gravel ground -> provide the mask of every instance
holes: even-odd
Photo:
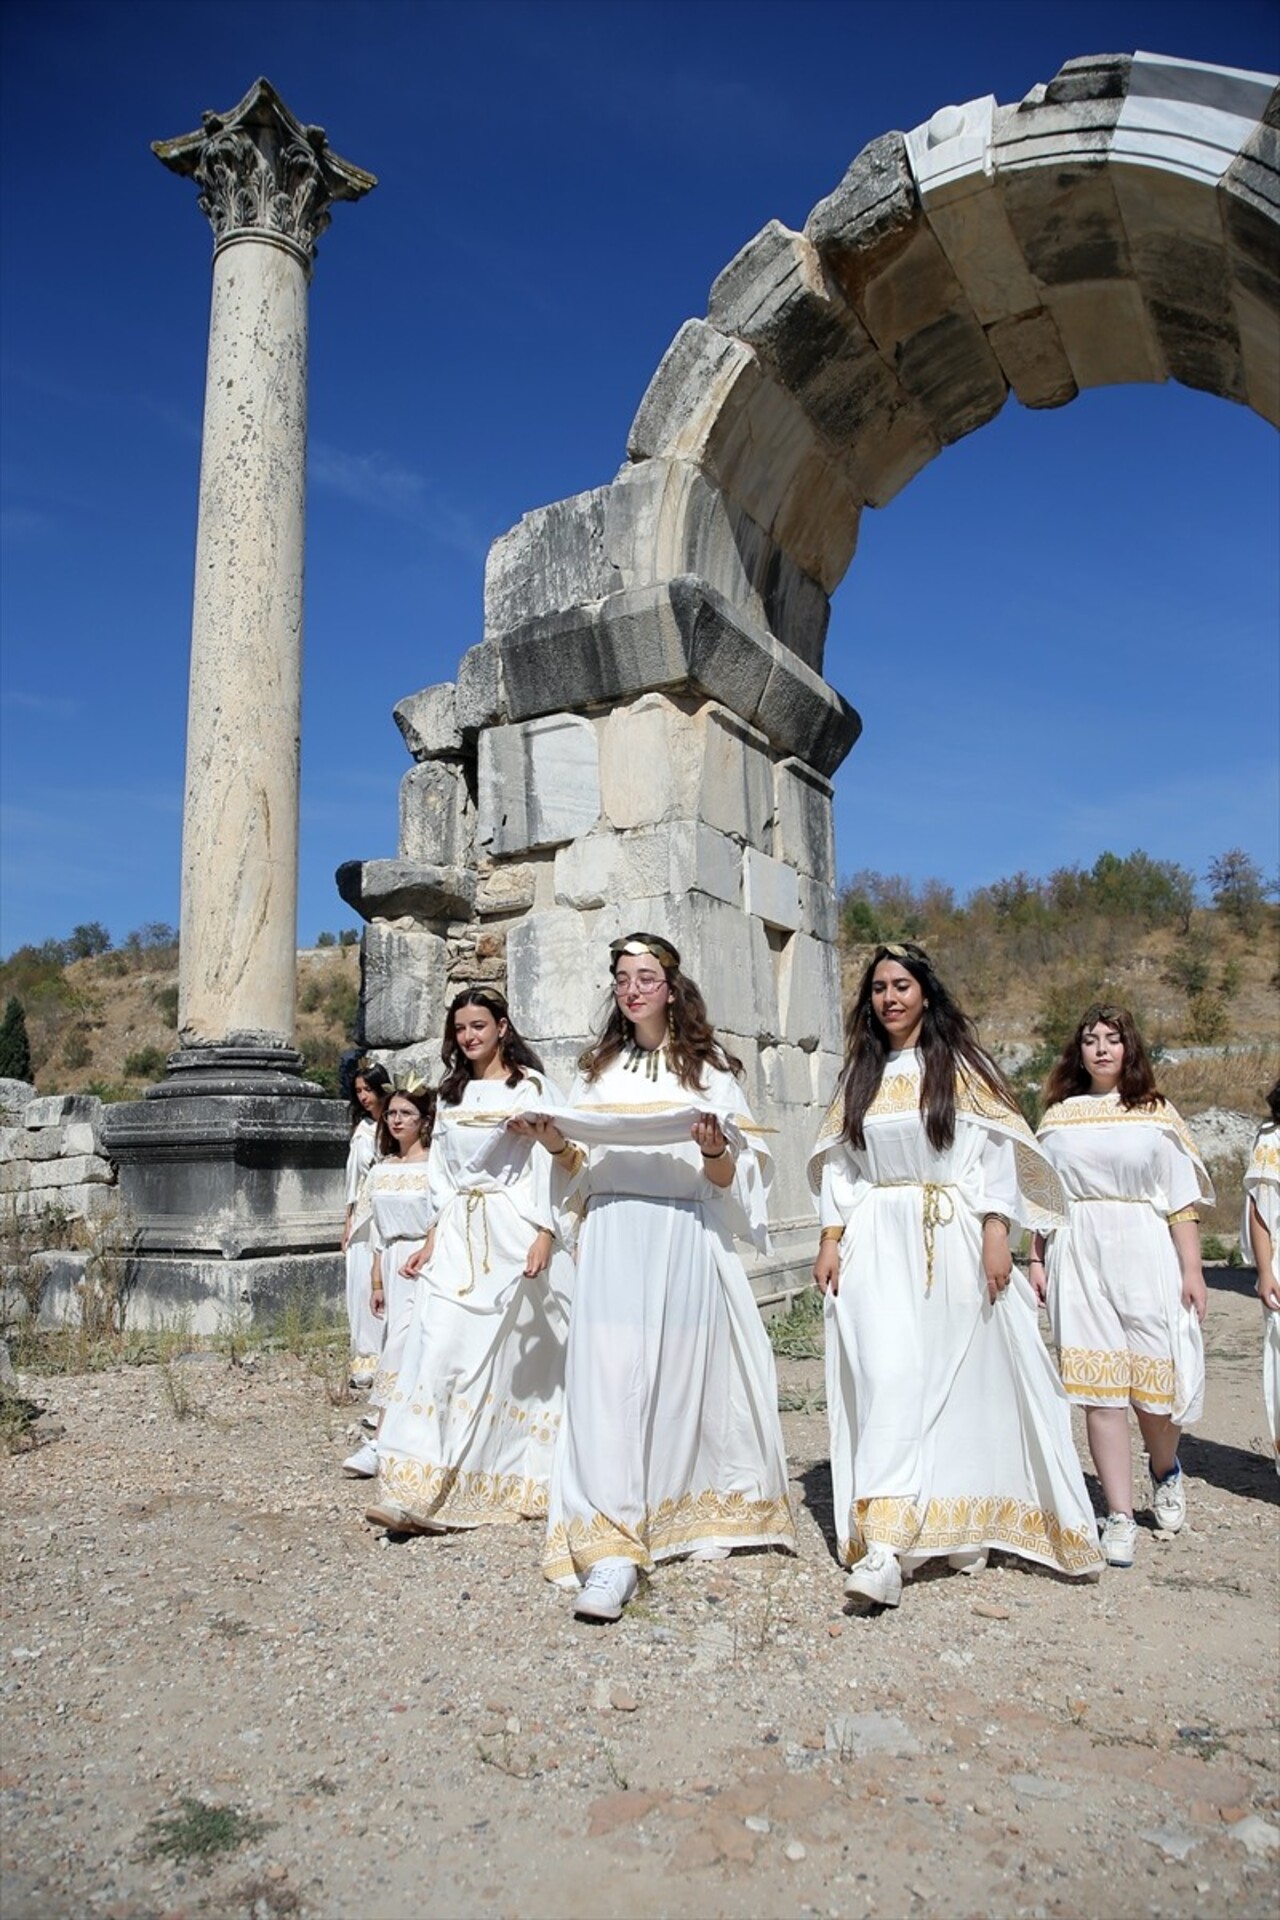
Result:
[[[239,1916],[260,1920],[410,1920],[414,1916],[963,1916],[1274,1916],[1280,1888],[1280,1781],[1277,1777],[1277,1477],[1264,1451],[1259,1383],[1260,1317],[1247,1274],[1212,1270],[1208,1414],[1183,1451],[1191,1485],[1189,1526],[1173,1541],[1143,1529],[1137,1566],[1086,1587],[1000,1560],[976,1580],[940,1571],[910,1584],[898,1613],[846,1614],[832,1554],[820,1362],[783,1360],[779,1373],[802,1543],[798,1560],[763,1553],[661,1570],[614,1629],[574,1623],[564,1597],[540,1581],[536,1527],[391,1543],[362,1522],[365,1489],[338,1473],[359,1409],[333,1406],[320,1372],[283,1353],[232,1366],[224,1356],[23,1383],[46,1407],[47,1443],[0,1463],[5,1498],[1,1906],[6,1920]],[[163,1825],[195,1801],[250,1817],[237,1845],[202,1858]]]

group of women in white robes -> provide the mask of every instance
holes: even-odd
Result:
[[[1244,1181],[1244,1213],[1241,1229],[1241,1246],[1251,1253],[1257,1270],[1257,1289],[1265,1314],[1263,1353],[1263,1393],[1276,1467],[1280,1472],[1280,1080],[1266,1096],[1270,1118],[1258,1131]]]

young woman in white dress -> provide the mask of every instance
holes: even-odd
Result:
[[[845,1071],[809,1162],[822,1225],[814,1278],[825,1299],[827,1387],[836,1524],[848,1595],[859,1602],[895,1607],[907,1577],[925,1560],[944,1556],[957,1571],[979,1572],[993,1547],[1075,1576],[1095,1576],[1100,1568],[1096,1526],[1072,1440],[1068,1404],[1039,1334],[1034,1294],[1011,1262],[1010,1228],[1047,1226],[1061,1217],[1062,1192],[1000,1074],[920,946],[910,942],[879,946],[867,965],[847,1020]]]
[[[592,1620],[616,1620],[636,1590],[638,1571],[677,1555],[712,1561],[747,1546],[796,1548],[772,1352],[734,1241],[735,1234],[767,1247],[766,1189],[770,1157],[759,1138],[743,1139],[752,1122],[736,1077],[742,1067],[715,1038],[700,991],[681,970],[679,954],[663,937],[639,932],[611,946],[612,1001],[599,1038],[583,1057],[569,1105],[613,1114],[625,1135],[628,1115],[697,1108],[683,1144],[602,1144],[582,1149],[545,1116],[523,1123],[552,1154],[558,1200],[581,1215],[576,1283],[569,1330],[564,1427],[555,1463],[544,1566],[546,1578],[575,1591],[575,1612]]]
[[[1046,1298],[1064,1384],[1071,1402],[1084,1407],[1088,1442],[1107,1506],[1101,1546],[1109,1566],[1131,1567],[1137,1541],[1128,1412],[1132,1405],[1149,1456],[1155,1524],[1164,1532],[1176,1533],[1185,1521],[1186,1500],[1177,1448],[1181,1427],[1198,1419],[1203,1403],[1204,1353],[1200,1329],[1208,1303],[1200,1256],[1197,1207],[1213,1201],[1213,1188],[1194,1142],[1176,1109],[1158,1093],[1147,1051],[1130,1012],[1103,1002],[1089,1007],[1050,1075],[1038,1138],[1064,1183],[1068,1202],[1066,1224],[1049,1239],[1037,1238],[1031,1268],[1032,1284]]]
[[[1244,1180],[1244,1217],[1241,1230],[1242,1250],[1251,1255],[1257,1269],[1257,1290],[1265,1312],[1263,1360],[1263,1390],[1276,1466],[1280,1472],[1280,1080],[1266,1096],[1271,1119],[1259,1129]]]
[[[432,1218],[428,1174],[428,1154],[436,1108],[436,1093],[414,1075],[402,1086],[392,1088],[379,1129],[380,1159],[368,1170],[363,1189],[371,1215],[370,1230],[373,1252],[370,1291],[372,1313],[386,1325],[385,1338],[370,1397],[370,1406],[377,1409],[378,1430],[394,1390],[414,1307],[415,1273],[410,1259],[428,1233]],[[377,1438],[367,1441],[342,1464],[352,1477],[371,1478],[378,1473]]]
[[[377,1134],[391,1087],[391,1077],[380,1063],[361,1063],[354,1075],[350,1107],[352,1128],[346,1168],[346,1206],[342,1243],[346,1266],[346,1298],[351,1340],[350,1386],[358,1390],[372,1385],[383,1343],[385,1322],[373,1315],[370,1288],[373,1256],[369,1209],[362,1193],[364,1179],[378,1155]]]
[[[448,1010],[442,1054],[445,1067],[429,1159],[431,1229],[406,1265],[417,1277],[413,1319],[380,1434],[378,1498],[366,1518],[395,1531],[435,1532],[546,1516],[553,1447],[560,1427],[570,1259],[555,1253],[547,1156],[507,1129],[510,1117],[560,1097],[511,1021],[505,998],[493,988],[479,987],[460,992]]]

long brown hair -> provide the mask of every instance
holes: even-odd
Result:
[[[957,1071],[977,1077],[1001,1100],[1016,1111],[1016,1099],[1001,1071],[979,1043],[972,1023],[942,983],[927,952],[913,941],[878,946],[866,965],[845,1024],[845,1064],[842,1076],[844,1103],[842,1137],[857,1149],[865,1146],[865,1116],[880,1087],[890,1048],[889,1038],[872,1005],[872,985],[877,966],[887,958],[902,966],[921,987],[925,1003],[918,1045],[923,1061],[920,1102],[928,1142],[937,1152],[951,1147],[955,1137],[955,1083]]]
[[[502,1065],[506,1069],[505,1082],[508,1087],[515,1087],[528,1071],[546,1074],[541,1060],[515,1028],[505,997],[496,989],[473,986],[458,993],[450,1004],[445,1021],[441,1058],[446,1071],[439,1088],[440,1100],[447,1105],[459,1104],[465,1088],[474,1076],[471,1066],[457,1041],[454,1023],[457,1012],[465,1006],[478,1006],[489,1012],[497,1024],[507,1022],[507,1032],[500,1037],[499,1049]]]
[[[680,970],[680,954],[663,938],[642,932],[628,936],[628,942],[654,943],[673,958],[674,964],[667,964],[660,952],[653,957],[661,965],[669,991],[665,1053],[681,1086],[692,1092],[704,1092],[703,1073],[707,1067],[741,1077],[744,1064],[717,1040],[702,994],[696,984]],[[612,993],[598,1039],[579,1059],[579,1069],[588,1083],[594,1082],[632,1040],[633,1027]],[[619,954],[615,954],[611,974],[615,973]]]
[[[419,1116],[418,1140],[421,1145],[428,1146],[432,1138],[437,1104],[436,1090],[424,1085],[410,1089],[391,1085],[388,1090],[382,1112],[377,1124],[377,1139],[379,1155],[384,1158],[395,1158],[400,1156],[399,1144],[391,1133],[387,1123],[387,1113],[392,1097],[406,1098],[415,1108]]]
[[[357,1095],[357,1082],[363,1080],[367,1088],[376,1094],[384,1110],[392,1088],[391,1076],[385,1066],[378,1062],[371,1062],[366,1065],[358,1067],[352,1076],[349,1107],[351,1130],[355,1130],[360,1121],[367,1118],[374,1120],[376,1126],[380,1115],[369,1115],[361,1105]]]
[[[1096,1002],[1088,1007],[1050,1074],[1045,1089],[1046,1107],[1076,1095],[1090,1093],[1091,1077],[1083,1061],[1081,1043],[1086,1032],[1098,1023],[1113,1027],[1119,1035],[1123,1049],[1123,1064],[1116,1090],[1123,1108],[1153,1108],[1164,1103],[1164,1097],[1157,1088],[1153,1068],[1144,1042],[1130,1010],[1112,1003]]]

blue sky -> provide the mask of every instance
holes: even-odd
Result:
[[[336,208],[313,282],[300,939],[351,922],[331,883],[338,861],[395,852],[397,784],[409,764],[389,712],[402,695],[444,678],[481,634],[485,550],[526,511],[613,477],[636,405],[671,338],[733,253],[772,216],[798,227],[868,139],[989,91],[1012,102],[1074,55],[1140,48],[1271,72],[1280,64],[1280,16],[1271,4],[727,4],[281,0],[217,5],[7,0],[2,19],[2,355],[3,879],[0,952],[99,919],[114,933],[177,916],[185,693],[211,241],[192,186],[163,170],[148,147],[234,105],[259,72],[381,185],[361,206]],[[1173,386],[1093,391],[1056,413],[1005,412],[933,463],[883,512],[864,514],[858,555],[835,601],[826,673],[862,712],[867,731],[837,780],[839,862],[972,885],[1137,846],[1195,867],[1235,843],[1276,871],[1280,476],[1274,432],[1243,409]]]

